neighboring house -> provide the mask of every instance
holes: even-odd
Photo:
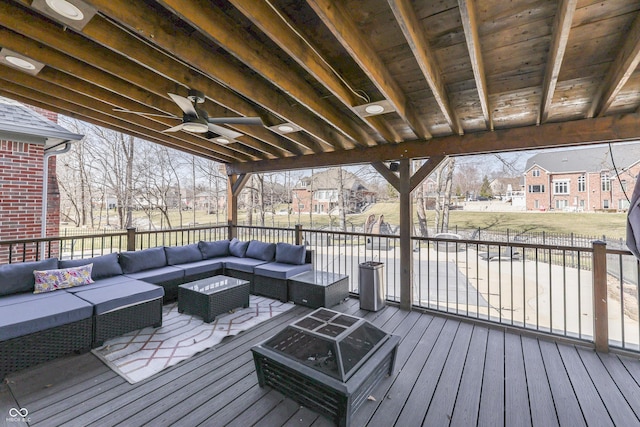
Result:
[[[491,180],[489,184],[493,197],[498,198],[505,200],[508,200],[512,198],[514,192],[520,191],[521,181],[521,177],[502,177],[500,178],[496,178]]]
[[[527,210],[555,210],[576,211],[627,210],[629,203],[637,177],[640,172],[640,143],[617,143],[606,146],[540,153],[528,159],[524,174],[526,205]]]
[[[38,238],[44,236],[54,236],[59,234],[60,214],[60,198],[56,176],[56,154],[64,152],[70,142],[82,139],[83,135],[73,134],[57,124],[57,114],[25,106],[19,103],[0,97],[0,241]],[[36,247],[25,248],[25,260],[35,260]],[[8,247],[4,246],[0,250],[0,263],[8,262]],[[14,259],[22,258],[22,248],[18,247],[12,252]]]
[[[293,213],[312,213],[327,214],[338,209],[338,197],[340,185],[340,172],[342,172],[342,186],[346,209],[347,213],[361,212],[365,206],[376,201],[376,193],[367,189],[362,180],[352,173],[340,168],[332,168],[322,172],[316,173],[311,176],[302,178],[292,192]]]

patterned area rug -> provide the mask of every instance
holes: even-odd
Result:
[[[233,312],[218,316],[211,324],[204,323],[200,317],[178,312],[177,302],[163,307],[163,327],[156,329],[149,327],[106,341],[102,347],[94,349],[93,353],[101,359],[112,369],[132,384],[147,378],[164,369],[190,357],[199,352],[215,345],[227,336],[235,335],[294,307],[294,305],[263,297],[251,295],[249,308],[239,308]]]

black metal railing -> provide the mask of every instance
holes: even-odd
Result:
[[[599,349],[607,346],[640,353],[639,291],[640,263],[628,250],[608,249],[603,242],[595,242],[585,247],[536,244],[528,242],[512,242],[412,237],[412,276],[413,306],[561,337],[595,343]],[[87,258],[108,253],[162,246],[173,246],[224,239],[234,236],[240,239],[304,244],[313,251],[314,269],[349,275],[349,290],[356,295],[359,291],[359,264],[368,261],[384,262],[383,278],[386,300],[399,302],[401,291],[401,261],[399,236],[294,228],[253,227],[226,225],[151,231],[137,231],[131,228],[125,232],[4,241],[0,242],[0,256],[3,263],[23,262],[52,257],[63,259]]]

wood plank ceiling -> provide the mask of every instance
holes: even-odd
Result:
[[[3,0],[0,4],[0,86],[1,95],[225,163],[235,173],[414,158],[636,139],[640,138],[638,108],[640,104],[640,2],[624,0],[479,0],[190,0]],[[163,131],[181,122],[161,115],[183,115],[168,93],[187,96],[189,88],[204,92],[206,99],[200,106],[212,117],[260,116],[264,125],[224,124],[242,135],[222,144],[214,134]],[[369,114],[363,109],[372,103],[383,108],[382,114]],[[35,64],[33,71],[15,66],[23,59]],[[65,18],[54,10],[66,11],[77,19]],[[289,126],[289,133],[278,130],[281,125]]]

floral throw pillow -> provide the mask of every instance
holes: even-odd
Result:
[[[34,294],[38,293],[49,292],[61,289],[90,284],[94,282],[91,278],[93,264],[86,265],[72,268],[38,271],[34,271],[35,283]]]

